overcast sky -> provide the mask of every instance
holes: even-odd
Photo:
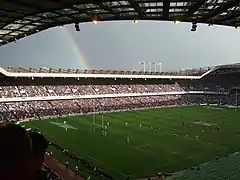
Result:
[[[79,68],[119,69],[138,70],[141,68],[138,61],[146,61],[147,68],[149,68],[148,62],[161,61],[165,71],[175,70],[181,68],[190,68],[211,66],[221,64],[240,62],[240,31],[233,28],[217,26],[209,27],[206,25],[198,25],[197,32],[190,32],[191,24],[187,23],[174,24],[173,22],[165,22],[141,21],[137,24],[127,21],[119,22],[101,22],[96,25],[90,23],[80,24],[81,32],[76,32],[73,25],[67,25],[63,27],[58,27],[46,30],[37,34],[32,35],[9,45],[0,46],[0,66],[44,67]]]

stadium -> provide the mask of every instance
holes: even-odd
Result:
[[[33,69],[15,68],[1,69],[1,95],[2,99],[1,108],[1,121],[8,120],[22,122],[21,125],[29,129],[34,129],[42,133],[61,149],[50,146],[49,150],[63,163],[67,160],[74,169],[75,161],[62,152],[62,148],[75,153],[86,162],[92,163],[110,176],[119,179],[125,179],[130,173],[133,178],[147,177],[145,175],[154,176],[160,170],[167,173],[171,173],[202,164],[213,159],[217,156],[222,158],[238,150],[238,128],[236,120],[240,114],[237,110],[239,98],[238,94],[239,64],[234,64],[210,68],[188,70],[184,72],[152,74],[146,74],[139,72],[98,71],[90,70],[82,71],[74,69]],[[87,165],[80,164],[83,176],[87,176],[91,171]],[[139,160],[148,164],[148,168],[139,164]],[[217,168],[211,176],[219,177]],[[224,174],[230,177],[236,174]],[[180,179],[181,175],[175,178]],[[189,176],[195,178],[193,174]]]
[[[114,70],[80,69],[32,68],[16,67],[0,68],[0,123],[13,123],[19,125],[28,131],[35,131],[45,136],[49,143],[44,162],[41,170],[46,173],[49,179],[59,180],[68,179],[115,179],[119,180],[130,179],[137,179],[196,180],[239,179],[240,157],[239,151],[240,147],[239,143],[240,127],[239,117],[240,64],[236,63],[197,69],[188,69],[172,72],[157,72]],[[239,6],[239,1],[234,0],[219,2],[212,9],[208,9],[215,3],[207,1],[193,1],[182,6],[173,6],[167,1],[158,2],[129,0],[124,3],[108,1],[79,2],[75,1],[65,2],[45,0],[43,4],[28,1],[4,2],[3,15],[4,19],[0,32],[0,44],[4,45],[52,27],[74,23],[77,31],[79,23],[94,21],[131,20],[135,22],[139,20],[164,20],[192,22],[192,31],[196,31],[197,23],[215,24],[239,28],[239,10],[233,8]],[[187,10],[177,14],[169,9]],[[153,9],[163,9],[160,16]],[[153,2],[155,6],[142,6]],[[229,12],[223,15],[225,11]]]

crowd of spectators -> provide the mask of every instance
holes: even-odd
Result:
[[[68,100],[29,101],[19,102],[8,102],[0,103],[0,121],[9,120],[14,121],[34,118],[39,119],[49,116],[59,116],[71,114],[85,114],[90,112],[103,111],[107,111],[123,109],[146,108],[156,106],[175,105],[197,103],[222,103],[233,104],[237,101],[235,97],[229,96],[226,101],[225,95],[213,96],[215,95],[206,95],[209,91],[217,93],[230,92],[228,88],[209,83],[202,84],[200,83],[185,83],[168,81],[168,83],[152,84],[116,84],[94,85],[89,84],[85,85],[81,84],[69,85],[14,85],[9,82],[8,85],[0,86],[0,98],[29,97],[49,97],[64,96],[68,98]],[[202,91],[206,93],[204,96],[198,95],[153,95],[148,94],[150,93],[170,93],[188,92],[190,91]],[[76,95],[97,95],[99,96],[72,100]],[[116,97],[98,97],[103,94],[114,95],[119,95]]]
[[[36,132],[28,132],[23,128],[15,124],[1,123],[0,126],[0,140],[1,144],[0,153],[0,179],[5,180],[63,180],[59,176],[47,167],[44,163],[45,152],[48,147],[48,142],[43,135]]]
[[[198,104],[221,104],[236,105],[236,100],[240,102],[240,98],[233,95],[215,94],[186,94],[184,95],[178,94],[176,95],[170,95],[148,96],[130,96],[126,97],[92,98],[83,99],[65,100],[41,101],[18,102],[4,103],[0,103],[0,120],[3,121],[8,120],[15,121],[19,120],[36,119],[42,119],[51,116],[58,116],[78,114],[86,114],[92,112],[108,111],[119,110],[128,110],[140,108],[160,107],[165,106],[187,105]]]
[[[235,96],[225,95],[222,93],[230,92],[230,88],[224,87],[211,83],[204,82],[205,84],[189,81],[171,81],[171,80],[164,83],[154,84],[110,84],[100,85],[86,84],[64,85],[14,85],[9,82],[9,84],[4,86],[0,86],[0,98],[6,98],[23,97],[24,100],[27,97],[56,97],[56,100],[46,100],[38,101],[34,100],[21,102],[6,102],[0,103],[0,120],[3,121],[7,120],[13,121],[31,119],[41,119],[50,116],[59,116],[73,114],[85,114],[91,112],[108,111],[124,109],[146,108],[160,106],[166,106],[190,104],[198,103],[199,104],[204,103],[229,104],[236,105],[236,100]],[[93,95],[94,97],[85,96],[84,98],[78,99],[80,98],[75,99],[76,95]],[[155,94],[148,94],[151,93],[165,93],[165,95]],[[219,95],[210,95],[209,92],[213,92]],[[65,100],[64,100],[58,96],[64,96]],[[180,94],[184,92],[189,94],[186,95]],[[166,93],[176,93],[174,94],[170,94],[166,95]],[[107,93],[109,97],[104,97]],[[195,95],[191,93],[195,91]]]
[[[212,83],[204,84],[180,84],[177,82],[173,83],[157,84],[132,84],[98,85],[48,85],[42,86],[44,85],[18,86],[10,85],[0,86],[0,98],[26,97],[33,97],[56,96],[71,96],[82,95],[113,94],[117,94],[140,93],[155,93],[170,92],[193,91],[218,91],[225,92],[229,90],[218,85],[210,84]]]

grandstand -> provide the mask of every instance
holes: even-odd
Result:
[[[109,108],[120,109],[125,108],[125,105],[129,104],[129,108],[135,108],[128,102],[134,100],[137,106],[141,105],[142,107],[149,106],[148,103],[158,104],[172,99],[184,102],[185,97],[196,98],[200,97],[204,94],[211,96],[221,96],[223,103],[230,97],[224,98],[233,90],[232,86],[229,90],[229,85],[238,87],[234,78],[232,83],[228,80],[222,82],[222,79],[227,78],[233,74],[236,75],[233,71],[238,71],[238,65],[228,65],[213,68],[203,73],[202,69],[198,71],[194,70],[186,70],[185,76],[182,72],[171,75],[167,73],[158,75],[151,75],[133,72],[124,74],[117,71],[98,71],[86,70],[84,73],[77,70],[69,70],[60,69],[56,71],[51,69],[43,72],[43,68],[37,69],[14,68],[0,69],[2,74],[1,81],[0,94],[2,102],[1,107],[2,111],[1,116],[2,120],[6,119],[17,120],[36,118],[40,119],[45,116],[70,114],[75,113],[85,113],[93,110],[98,111],[109,110]],[[203,75],[195,76],[201,72]],[[69,103],[72,105],[69,110]],[[212,84],[214,78],[215,84]],[[13,111],[18,113],[11,113]],[[228,76],[225,75],[227,72]]]
[[[8,121],[19,122],[28,128],[35,129],[41,132],[47,137],[54,142],[49,149],[57,159],[63,163],[68,160],[72,169],[79,160],[81,166],[81,177],[91,176],[96,179],[103,176],[107,179],[126,179],[129,173],[134,178],[140,178],[148,176],[155,176],[158,170],[170,173],[181,171],[167,178],[177,179],[189,177],[195,177],[188,170],[180,171],[195,165],[199,165],[205,168],[202,163],[212,160],[216,155],[223,156],[238,151],[239,147],[232,143],[238,136],[238,123],[233,120],[239,115],[237,111],[231,111],[230,107],[238,107],[239,97],[237,92],[239,88],[239,64],[233,64],[198,70],[187,70],[183,72],[152,74],[145,74],[141,72],[133,72],[94,70],[66,70],[62,69],[56,70],[44,68],[37,69],[15,68],[1,68],[0,96],[1,102],[0,106],[1,110],[0,115],[1,121]],[[136,160],[141,159],[151,164],[144,168],[132,162],[131,158]],[[110,122],[108,130],[107,140],[101,137],[100,130]],[[221,126],[219,131],[214,133],[225,141],[219,142],[208,130],[215,131],[217,126]],[[129,166],[121,166],[125,164],[121,157],[128,151]],[[182,123],[191,126],[195,126],[195,130],[188,130],[179,128]],[[186,152],[165,142],[165,138],[181,146]],[[217,179],[222,176],[239,177],[238,174],[223,174],[217,175]],[[226,139],[225,134],[231,130],[235,132],[230,139]],[[74,145],[79,143],[72,133],[78,133],[78,137],[83,146]],[[217,173],[206,177],[202,173],[198,176],[203,178],[216,177]],[[121,130],[126,119],[128,123],[124,127],[128,126],[130,130]],[[109,155],[115,147],[120,150],[117,154]],[[191,149],[186,149],[189,145],[189,139],[193,144]],[[167,125],[164,121],[171,118],[172,122]],[[184,106],[183,108],[170,108],[158,109],[164,107],[175,107]],[[102,154],[108,151],[109,160]],[[127,136],[131,144],[124,144]],[[222,128],[221,123],[226,123],[228,128]],[[159,137],[163,143],[158,143],[155,136]],[[227,116],[234,125],[228,125]],[[204,129],[205,133],[198,134],[199,129]],[[166,159],[162,157],[162,153],[167,150],[169,154],[165,152]],[[94,151],[96,145],[102,153]],[[66,148],[74,154],[64,153]],[[118,160],[118,164],[113,162],[115,155]],[[203,105],[215,105],[205,109]],[[80,137],[86,137],[86,142],[82,141]],[[217,172],[223,165],[215,168]],[[106,114],[114,111],[118,114]],[[89,145],[88,140],[96,144]],[[67,142],[73,138],[72,144]],[[205,140],[213,145],[205,144]],[[98,167],[94,172],[93,167]],[[137,109],[151,109],[149,110],[139,110]],[[196,151],[201,154],[197,156]],[[61,135],[65,134],[66,138]],[[134,117],[132,112],[134,109]],[[94,129],[90,128],[94,125]]]

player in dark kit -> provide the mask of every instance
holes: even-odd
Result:
[[[130,180],[131,179],[131,175],[128,175],[126,180]]]
[[[162,172],[159,172],[157,173],[158,179],[162,179],[162,174],[163,176]]]
[[[105,134],[104,128],[102,128],[101,131],[101,136],[104,136]]]
[[[183,121],[182,124],[183,128],[185,125]]]

